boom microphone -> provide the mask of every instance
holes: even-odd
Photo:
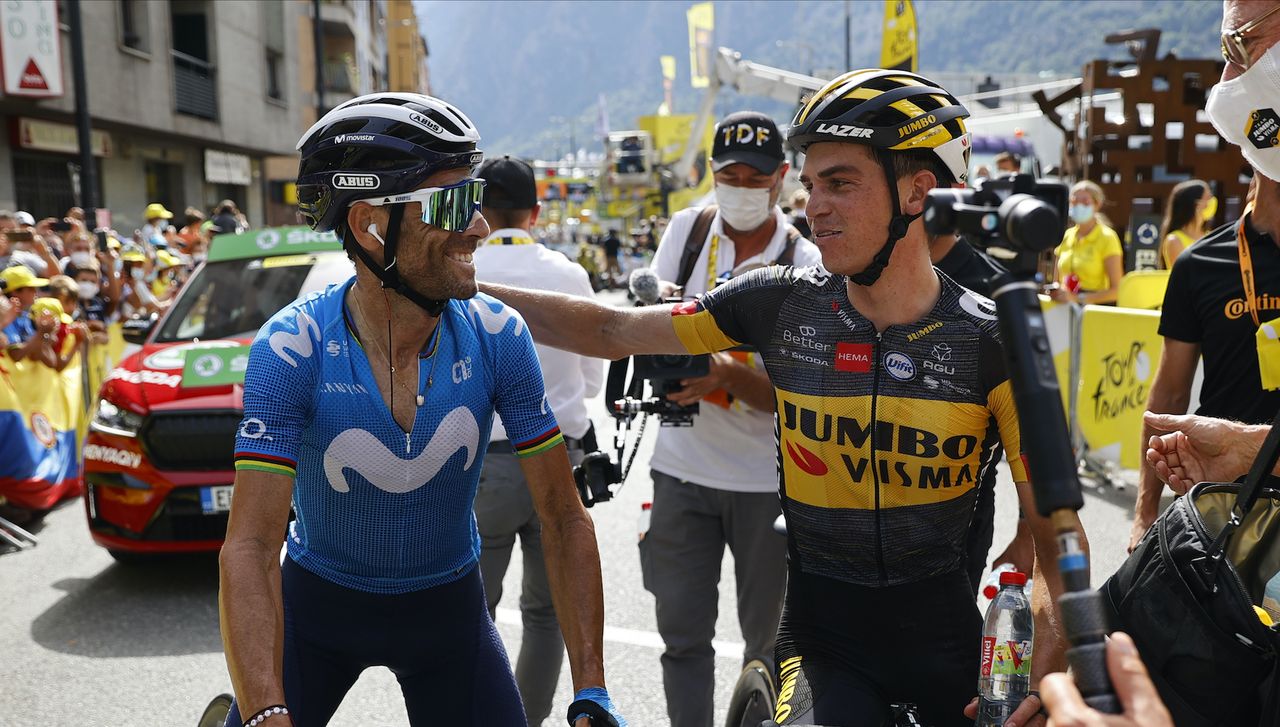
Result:
[[[661,282],[657,274],[649,267],[635,269],[631,273],[629,279],[629,291],[641,305],[652,305],[658,303],[661,299]]]

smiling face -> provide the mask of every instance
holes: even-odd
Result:
[[[821,142],[808,147],[800,181],[809,194],[806,212],[815,243],[821,251],[824,267],[831,272],[849,275],[858,273],[866,268],[886,241],[889,223],[892,216],[890,195],[883,169],[866,146],[836,142]]]
[[[490,233],[489,227],[480,213],[474,214],[467,230],[457,233],[425,224],[422,220],[421,202],[407,203],[401,223],[397,245],[398,270],[403,281],[418,293],[432,299],[466,299],[474,296],[478,291],[471,257],[479,242]],[[358,203],[349,212],[350,229],[359,243],[380,263],[383,259],[383,245],[367,231],[370,224],[376,224],[380,235],[385,235],[388,219],[388,210]],[[469,168],[459,168],[439,172],[428,177],[417,189],[449,186],[470,178]]]

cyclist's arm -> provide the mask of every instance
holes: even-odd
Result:
[[[542,525],[542,543],[555,610],[568,652],[574,691],[593,686],[605,687],[603,663],[603,601],[600,562],[593,523],[579,499],[573,481],[567,453],[562,443],[548,450],[521,458],[520,462]]]
[[[633,308],[614,308],[586,298],[557,293],[481,283],[480,289],[519,311],[539,343],[568,350],[586,356],[614,359],[640,353],[687,353],[671,322],[671,305],[662,305]]]
[[[293,484],[292,476],[241,468],[236,474],[234,496],[225,542],[219,557],[220,578],[219,601],[220,622],[225,655],[241,714],[247,717],[270,705],[285,704],[282,673],[283,615],[280,566],[281,537],[286,528]],[[289,724],[288,717],[274,717],[281,724]],[[270,719],[264,725],[276,724]]]

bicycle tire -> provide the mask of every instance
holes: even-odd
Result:
[[[223,727],[233,704],[233,698],[231,694],[224,693],[216,696],[205,708],[196,727]]]
[[[725,727],[758,727],[762,722],[772,719],[776,705],[776,693],[770,669],[765,663],[757,659],[749,662],[743,669],[734,687],[730,701]]]

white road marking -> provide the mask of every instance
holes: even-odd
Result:
[[[653,632],[605,625],[604,640],[612,642],[662,650],[664,646],[660,634]],[[740,642],[713,640],[712,644],[717,657],[741,661],[744,650],[744,644]],[[501,625],[521,627],[522,622],[519,610],[499,607],[496,611],[496,622]]]

